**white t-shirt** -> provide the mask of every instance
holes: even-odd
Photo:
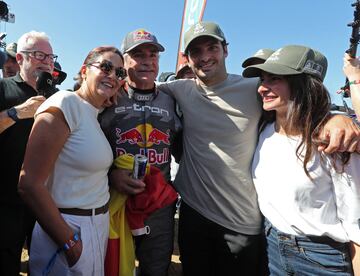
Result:
[[[320,154],[316,153],[314,157],[307,165],[311,176],[314,180],[313,182],[307,177],[303,169],[302,161],[297,158],[296,151],[299,141],[299,137],[290,137],[276,133],[274,129],[274,124],[268,124],[261,134],[253,160],[252,169],[253,179],[258,196],[259,207],[264,216],[278,229],[283,232],[294,235],[304,235],[327,236],[342,243],[351,240],[360,244],[360,231],[359,227],[360,217],[360,155],[352,154],[348,164],[344,168],[344,173],[337,173],[331,164],[331,159],[323,154],[324,162],[320,163]],[[342,166],[338,165],[340,171]]]
[[[63,113],[66,121],[70,129],[70,135],[66,142],[55,163],[54,169],[47,180],[46,184],[58,208],[78,208],[87,209],[96,208],[105,205],[109,199],[108,179],[107,174],[113,160],[112,152],[109,144],[101,129],[97,120],[98,110],[92,105],[73,92],[65,91],[59,91],[44,102],[37,110],[36,115],[47,110],[50,107],[58,107]]]

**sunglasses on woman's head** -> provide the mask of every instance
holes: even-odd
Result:
[[[118,79],[121,80],[125,79],[127,75],[126,71],[123,67],[119,67],[115,68],[111,61],[104,60],[100,62],[95,62],[91,64],[89,64],[87,65],[93,66],[99,69],[104,73],[107,75],[110,75],[113,70],[115,70],[115,74]],[[100,65],[95,65],[95,64],[99,64]]]

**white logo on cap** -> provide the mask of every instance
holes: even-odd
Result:
[[[315,74],[319,76],[321,76],[323,71],[323,66],[320,65],[320,64],[313,62],[315,61],[309,60],[308,60],[305,65],[303,71],[306,72],[313,74]]]
[[[279,49],[272,54],[267,60],[268,61],[275,61],[279,60],[279,55],[280,57],[281,51],[284,49],[282,48]]]
[[[261,56],[265,55],[264,51],[261,49],[257,51],[254,55],[255,56]]]
[[[200,33],[205,32],[205,28],[204,27],[201,23],[197,23],[194,28],[194,32],[192,33],[196,34]]]

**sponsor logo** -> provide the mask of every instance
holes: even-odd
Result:
[[[127,153],[125,144],[136,145],[140,148],[138,153],[147,156],[149,164],[155,164],[159,165],[167,163],[170,161],[170,152],[169,148],[170,144],[170,129],[168,129],[164,132],[154,127],[150,124],[141,124],[133,128],[123,131],[119,128],[115,128],[116,140],[116,155],[118,156]],[[161,144],[165,146],[160,149],[150,148],[154,145],[161,145]]]
[[[168,163],[170,160],[170,152],[168,148],[164,148],[162,151],[163,152],[158,152],[154,149],[148,149],[146,155],[146,152],[144,148],[142,148],[139,150],[139,154],[141,154],[147,156],[148,160],[149,163],[152,164],[160,165]],[[123,148],[117,147],[116,150],[116,155],[119,156],[125,154],[127,154],[127,151]],[[131,155],[133,154],[128,153]]]
[[[169,135],[170,131],[171,130],[167,130],[166,133],[163,132],[155,128],[153,128],[149,134],[148,139],[149,142],[154,144],[159,145],[162,143],[167,144],[165,145],[170,145],[170,140],[169,142],[170,134]]]
[[[308,60],[305,65],[304,68],[304,72],[306,72],[314,74],[320,77],[321,77],[323,71],[323,67],[319,64],[314,62],[315,61],[309,60]]]
[[[163,116],[165,116],[163,115],[169,116],[169,111],[165,109],[153,106],[145,105],[142,106],[138,104],[135,103],[131,106],[124,106],[116,107],[115,109],[115,113],[122,113],[127,111],[128,110],[133,110],[139,112],[144,112],[147,110],[151,112],[152,113],[159,114]]]
[[[152,34],[142,29],[143,30],[139,30],[133,34],[133,39],[134,41],[145,40],[152,40],[150,41],[154,40]]]
[[[193,33],[196,34],[202,33],[206,31],[204,27],[201,23],[197,23],[194,28],[194,29]]]
[[[144,125],[142,124],[135,127],[125,131],[123,131],[119,128],[115,128],[115,132],[117,139],[116,140],[116,144],[121,144],[128,143],[132,145],[136,144],[140,147],[150,147],[154,144],[157,145],[164,144],[170,146],[170,130],[168,129],[164,132],[156,128],[149,124]]]
[[[254,57],[261,57],[265,55],[264,51],[261,49],[257,51],[254,55]]]
[[[135,96],[134,94],[134,98],[138,101],[148,101],[152,100],[153,96],[152,94],[148,95],[145,95],[137,94],[137,92]]]
[[[279,56],[281,55],[282,49],[281,47],[280,49],[279,49],[272,54],[267,60],[268,61],[275,61],[279,60]]]
[[[134,145],[132,144],[137,144],[144,141],[141,134],[138,129],[134,128],[131,129],[123,132],[121,132],[121,129],[117,128],[116,129],[116,137],[118,137],[117,141],[116,139],[116,144],[120,144],[128,142],[129,144]]]

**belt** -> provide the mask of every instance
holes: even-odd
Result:
[[[282,240],[283,241],[292,241],[296,243],[301,242],[306,242],[321,243],[330,245],[334,245],[341,244],[341,242],[339,242],[327,236],[323,236],[305,235],[295,235],[284,233],[279,230],[275,227],[266,219],[265,220],[265,235],[269,235],[269,233],[271,230],[275,232],[278,239]]]
[[[103,206],[98,208],[92,209],[88,209],[70,208],[59,208],[60,213],[73,215],[82,216],[89,216],[103,214],[107,212],[109,208],[109,203],[107,203]]]

